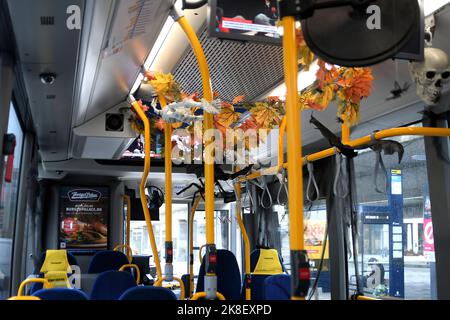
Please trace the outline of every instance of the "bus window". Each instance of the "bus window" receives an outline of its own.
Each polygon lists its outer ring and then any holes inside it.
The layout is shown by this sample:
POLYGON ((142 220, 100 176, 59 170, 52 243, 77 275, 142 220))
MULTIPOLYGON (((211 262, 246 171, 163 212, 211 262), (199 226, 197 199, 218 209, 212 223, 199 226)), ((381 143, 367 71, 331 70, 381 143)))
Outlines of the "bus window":
MULTIPOLYGON (((328 238, 325 243, 325 238, 327 231, 327 217, 326 204, 325 200, 319 200, 312 206, 304 207, 305 246, 310 260, 311 272, 311 287, 316 289, 309 291, 308 298, 320 300, 327 300, 331 299, 331 295, 329 265, 328 238)), ((273 208, 278 214, 280 227, 281 249, 281 253, 286 270, 290 273, 291 271, 290 259, 289 232, 289 217, 284 206, 276 206, 273 208)))
POLYGON ((10 289, 10 283, 12 254, 14 230, 15 223, 14 218, 16 214, 19 185, 20 168, 23 142, 23 131, 13 104, 11 102, 7 132, 15 135, 16 139, 16 145, 14 155, 12 182, 8 183, 4 181, 0 182, 1 187, 0 194, 0 299, 8 297, 10 289))
MULTIPOLYGON (((384 193, 376 192, 374 184, 374 165, 376 155, 372 152, 362 152, 355 160, 355 173, 360 231, 358 263, 360 267, 360 282, 365 294, 377 296, 387 295, 408 299, 436 299, 435 290, 434 249, 430 202, 428 192, 428 181, 424 141, 422 137, 411 136, 392 139, 404 144, 405 152, 400 165, 397 156, 382 156, 388 173, 388 190, 386 190, 386 176, 380 172, 377 176, 378 188, 384 193)), ((350 259, 349 269, 350 291, 356 289, 356 278, 354 274, 354 261, 350 259)))
MULTIPOLYGON (((187 265, 187 256, 188 232, 187 228, 188 208, 188 204, 173 204, 172 209, 172 216, 174 259, 173 265, 174 267, 174 274, 180 276, 186 273, 187 265)), ((131 221, 130 228, 130 244, 134 254, 141 255, 153 255, 150 244, 146 225, 145 221, 131 221)), ((158 250, 162 263, 164 263, 165 227, 165 206, 163 205, 160 209, 160 220, 152 222, 153 229, 158 250)))

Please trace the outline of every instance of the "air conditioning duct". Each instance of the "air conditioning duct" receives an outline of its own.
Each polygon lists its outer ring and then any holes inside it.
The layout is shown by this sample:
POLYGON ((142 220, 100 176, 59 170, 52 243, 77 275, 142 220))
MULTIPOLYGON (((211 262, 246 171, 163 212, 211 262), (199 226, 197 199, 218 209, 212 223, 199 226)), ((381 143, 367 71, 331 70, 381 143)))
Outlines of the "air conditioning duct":
POLYGON ((81 159, 119 159, 131 144, 137 137, 137 133, 132 130, 128 120, 130 111, 128 102, 123 102, 110 109, 94 118, 82 125, 73 129, 73 133, 72 154, 74 158, 81 159))

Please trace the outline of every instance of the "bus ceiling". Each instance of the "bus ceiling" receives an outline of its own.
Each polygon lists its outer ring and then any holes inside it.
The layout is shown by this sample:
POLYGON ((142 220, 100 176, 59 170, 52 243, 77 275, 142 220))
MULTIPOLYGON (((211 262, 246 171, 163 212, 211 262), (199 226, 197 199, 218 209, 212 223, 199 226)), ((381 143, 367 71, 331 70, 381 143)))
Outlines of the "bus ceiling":
MULTIPOLYGON (((196 66, 192 65, 193 54, 180 28, 168 17, 169 9, 174 1, 147 1, 144 8, 148 14, 137 15, 136 30, 140 31, 127 41, 127 30, 122 27, 133 17, 123 1, 46 0, 42 1, 8 0, 10 15, 15 17, 12 22, 18 51, 18 56, 37 133, 41 156, 44 162, 64 161, 70 159, 100 158, 107 159, 117 158, 119 152, 130 139, 119 135, 119 141, 112 139, 114 133, 104 132, 104 140, 89 140, 89 131, 87 127, 109 111, 121 106, 135 83, 143 65, 166 72, 172 72, 187 92, 201 91, 196 66), (99 155, 93 146, 101 143, 110 147, 99 155), (76 20, 77 7, 80 13, 80 26, 76 20)), ((283 80, 283 59, 280 47, 248 43, 225 41, 209 38, 206 28, 206 6, 195 10, 186 10, 186 17, 192 23, 202 42, 211 70, 213 86, 225 100, 238 95, 245 95, 247 99, 256 100, 277 92, 283 80), (256 55, 262 62, 254 61, 256 55)), ((354 134, 361 134, 420 120, 423 106, 413 87, 396 99, 389 99, 396 80, 401 85, 412 82, 407 61, 386 61, 373 68, 375 79, 374 92, 365 103, 360 124, 354 134)), ((436 15, 433 45, 450 53, 450 44, 445 33, 450 23, 450 10, 443 10, 436 15)), ((309 115, 304 115, 302 122, 304 145, 316 144, 320 137, 309 123, 309 115)), ((320 115, 320 120, 333 131, 340 131, 340 125, 336 120, 334 108, 329 108, 320 115)), ((307 82, 307 72, 302 72, 306 77, 301 80, 307 82)))

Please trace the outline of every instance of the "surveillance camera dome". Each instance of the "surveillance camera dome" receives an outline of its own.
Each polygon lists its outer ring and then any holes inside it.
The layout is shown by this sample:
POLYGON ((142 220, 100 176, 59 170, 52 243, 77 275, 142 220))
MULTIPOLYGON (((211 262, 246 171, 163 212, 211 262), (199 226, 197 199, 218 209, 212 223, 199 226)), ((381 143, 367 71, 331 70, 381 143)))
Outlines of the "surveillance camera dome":
POLYGON ((53 73, 42 73, 40 76, 41 82, 44 84, 49 85, 53 84, 56 78, 56 75, 53 73))

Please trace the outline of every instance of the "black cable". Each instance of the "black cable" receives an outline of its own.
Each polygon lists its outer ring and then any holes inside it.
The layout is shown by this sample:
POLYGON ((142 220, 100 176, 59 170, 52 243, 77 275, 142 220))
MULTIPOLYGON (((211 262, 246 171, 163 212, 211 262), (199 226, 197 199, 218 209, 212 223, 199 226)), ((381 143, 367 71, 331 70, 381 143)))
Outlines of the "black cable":
POLYGON ((352 234, 352 246, 354 265, 356 279, 357 293, 360 294, 361 292, 361 283, 359 274, 357 243, 358 234, 357 227, 356 222, 357 224, 356 210, 354 210, 353 193, 352 166, 352 159, 347 159, 348 181, 349 187, 349 191, 348 198, 349 196, 350 214, 350 222, 352 234))

